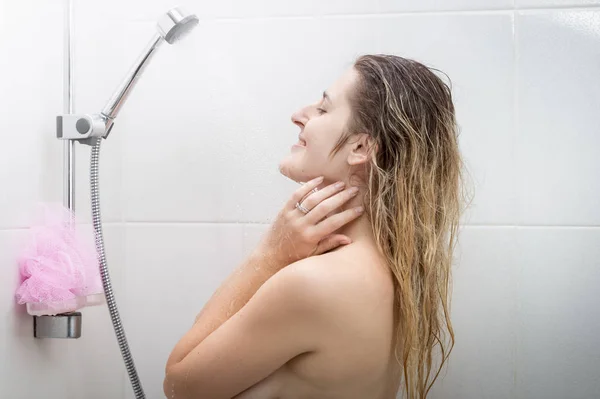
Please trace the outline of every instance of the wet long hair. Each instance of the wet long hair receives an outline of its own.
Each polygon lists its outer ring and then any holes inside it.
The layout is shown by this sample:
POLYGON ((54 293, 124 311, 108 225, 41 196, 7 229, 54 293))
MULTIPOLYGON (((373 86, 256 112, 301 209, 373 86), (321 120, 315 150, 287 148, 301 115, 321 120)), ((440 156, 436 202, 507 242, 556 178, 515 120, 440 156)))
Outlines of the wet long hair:
POLYGON ((397 56, 380 54, 360 56, 353 64, 359 76, 350 99, 352 114, 349 124, 329 156, 335 155, 356 133, 367 133, 374 144, 369 147, 370 160, 365 169, 365 214, 369 219, 379 251, 383 254, 394 277, 394 352, 396 361, 402 366, 404 392, 408 399, 425 399, 454 347, 454 333, 450 317, 451 283, 451 268, 461 214, 470 200, 463 181, 466 174, 458 143, 458 131, 450 85, 445 83, 435 70, 415 61, 397 56), (435 347, 439 348, 439 366, 434 370, 435 347))

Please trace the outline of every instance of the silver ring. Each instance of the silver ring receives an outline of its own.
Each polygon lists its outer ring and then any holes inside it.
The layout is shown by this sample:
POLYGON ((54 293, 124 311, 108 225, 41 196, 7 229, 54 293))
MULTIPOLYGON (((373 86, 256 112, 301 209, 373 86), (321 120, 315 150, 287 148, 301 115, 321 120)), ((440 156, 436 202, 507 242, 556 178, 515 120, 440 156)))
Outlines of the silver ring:
POLYGON ((304 207, 299 203, 296 203, 295 207, 305 214, 309 213, 309 210, 304 207))

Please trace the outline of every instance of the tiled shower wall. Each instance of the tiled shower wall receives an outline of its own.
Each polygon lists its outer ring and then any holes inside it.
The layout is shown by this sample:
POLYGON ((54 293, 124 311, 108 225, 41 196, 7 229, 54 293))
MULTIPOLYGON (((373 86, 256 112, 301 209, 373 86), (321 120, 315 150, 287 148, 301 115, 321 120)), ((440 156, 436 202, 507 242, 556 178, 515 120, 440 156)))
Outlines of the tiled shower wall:
MULTIPOLYGON (((600 359, 600 309, 597 288, 600 284, 600 165, 597 111, 600 105, 600 1, 530 0, 350 0, 258 1, 74 0, 75 112, 98 112, 152 35, 157 16, 179 4, 200 15, 202 24, 180 44, 161 48, 123 109, 109 139, 102 145, 101 190, 109 264, 127 335, 148 398, 162 398, 162 380, 167 354, 220 283, 251 249, 296 185, 278 173, 278 165, 299 133, 289 120, 293 110, 316 99, 359 54, 384 52, 414 58, 446 72, 452 80, 464 154, 473 180, 476 199, 465 217, 454 275, 453 319, 457 342, 448 368, 435 387, 432 398, 588 399, 600 397, 598 370, 600 359)), ((18 281, 15 261, 36 201, 61 201, 62 144, 54 138, 54 117, 63 111, 64 0, 0 0, 0 144, 0 306, 4 322, 0 332, 0 398, 132 398, 106 307, 84 309, 83 338, 69 341, 32 339, 32 320, 12 299, 18 281)), ((89 223, 88 147, 77 145, 77 214, 89 223)))

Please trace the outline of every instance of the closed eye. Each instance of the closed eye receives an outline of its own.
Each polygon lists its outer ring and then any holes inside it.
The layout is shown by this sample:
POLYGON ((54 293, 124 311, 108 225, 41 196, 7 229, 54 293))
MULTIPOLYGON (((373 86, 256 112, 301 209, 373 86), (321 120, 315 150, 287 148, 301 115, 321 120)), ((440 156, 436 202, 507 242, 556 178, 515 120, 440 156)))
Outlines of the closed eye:
POLYGON ((325 110, 321 108, 317 108, 317 110, 321 116, 323 113, 327 113, 326 112, 325 110))

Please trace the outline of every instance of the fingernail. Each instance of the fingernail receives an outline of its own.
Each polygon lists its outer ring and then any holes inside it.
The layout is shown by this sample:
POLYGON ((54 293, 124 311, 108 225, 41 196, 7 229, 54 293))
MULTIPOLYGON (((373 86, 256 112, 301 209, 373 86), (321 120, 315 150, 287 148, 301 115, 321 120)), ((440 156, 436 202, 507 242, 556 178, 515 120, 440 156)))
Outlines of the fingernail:
POLYGON ((325 176, 321 176, 315 179, 313 179, 312 183, 321 183, 323 181, 324 177, 325 176))
POLYGON ((345 186, 345 182, 339 182, 337 183, 336 183, 334 187, 337 189, 339 189, 345 186))
POLYGON ((362 214, 364 212, 364 208, 362 206, 358 206, 360 207, 355 208, 355 210, 358 214, 362 214))
POLYGON ((352 187, 349 191, 350 194, 353 195, 357 194, 359 190, 357 187, 352 187))

